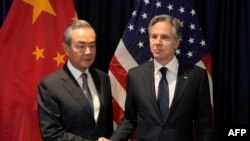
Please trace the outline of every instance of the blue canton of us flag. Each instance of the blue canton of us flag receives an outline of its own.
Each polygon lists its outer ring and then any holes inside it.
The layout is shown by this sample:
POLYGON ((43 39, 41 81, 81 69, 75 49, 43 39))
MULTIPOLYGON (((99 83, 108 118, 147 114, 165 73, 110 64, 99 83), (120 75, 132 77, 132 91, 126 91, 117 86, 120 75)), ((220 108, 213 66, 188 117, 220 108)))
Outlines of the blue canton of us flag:
POLYGON ((182 22, 183 29, 182 34, 181 43, 179 47, 176 51, 176 54, 178 58, 189 63, 195 64, 199 61, 208 53, 208 49, 207 49, 205 40, 202 35, 202 31, 198 23, 195 10, 193 8, 189 0, 138 0, 136 8, 132 13, 130 20, 127 26, 123 35, 122 39, 128 51, 138 64, 141 64, 151 59, 152 57, 150 52, 148 32, 147 28, 150 21, 155 15, 163 14, 167 14, 174 17, 179 18, 182 22))

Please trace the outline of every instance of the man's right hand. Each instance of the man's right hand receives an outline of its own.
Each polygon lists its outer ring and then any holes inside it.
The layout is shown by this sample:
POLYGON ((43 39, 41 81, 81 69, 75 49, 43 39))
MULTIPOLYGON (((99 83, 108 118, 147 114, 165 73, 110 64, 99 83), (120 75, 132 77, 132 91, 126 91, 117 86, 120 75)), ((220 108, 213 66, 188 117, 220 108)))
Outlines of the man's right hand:
POLYGON ((112 141, 104 137, 100 137, 97 141, 112 141))

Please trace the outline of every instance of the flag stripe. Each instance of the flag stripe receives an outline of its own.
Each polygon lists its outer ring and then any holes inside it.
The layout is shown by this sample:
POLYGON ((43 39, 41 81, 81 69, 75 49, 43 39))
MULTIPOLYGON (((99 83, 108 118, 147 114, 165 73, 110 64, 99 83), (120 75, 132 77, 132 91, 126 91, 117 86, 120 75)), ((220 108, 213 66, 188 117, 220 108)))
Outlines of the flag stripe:
POLYGON ((202 59, 202 60, 204 63, 206 67, 206 68, 210 75, 212 75, 212 71, 211 62, 211 57, 209 53, 205 55, 202 59))
POLYGON ((123 88, 125 91, 126 87, 126 80, 127 72, 121 65, 118 61, 116 56, 114 56, 111 61, 110 68, 110 72, 112 72, 112 73, 115 77, 115 78, 120 84, 123 88))
POLYGON ((111 80, 112 92, 113 96, 112 94, 114 100, 116 100, 117 104, 121 110, 124 110, 125 100, 124 100, 126 97, 126 93, 125 89, 123 89, 119 82, 117 80, 112 73, 113 72, 109 72, 110 80, 111 80))
POLYGON ((118 47, 115 53, 115 55, 117 59, 126 71, 129 71, 127 70, 138 65, 134 59, 128 51, 125 45, 124 44, 123 40, 120 40, 119 45, 118 43, 118 47))
POLYGON ((124 112, 124 111, 119 105, 117 102, 118 101, 113 99, 112 103, 113 105, 113 120, 114 120, 116 124, 120 122, 123 116, 124 112))

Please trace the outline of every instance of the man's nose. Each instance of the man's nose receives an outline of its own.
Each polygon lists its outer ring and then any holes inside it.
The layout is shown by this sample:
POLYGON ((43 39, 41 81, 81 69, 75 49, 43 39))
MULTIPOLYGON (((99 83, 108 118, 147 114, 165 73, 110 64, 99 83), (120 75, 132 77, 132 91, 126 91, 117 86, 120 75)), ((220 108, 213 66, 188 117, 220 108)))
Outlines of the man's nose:
POLYGON ((158 44, 162 44, 162 40, 161 37, 157 37, 156 42, 158 44))
POLYGON ((85 54, 90 54, 91 52, 91 50, 89 46, 87 46, 85 52, 85 54))

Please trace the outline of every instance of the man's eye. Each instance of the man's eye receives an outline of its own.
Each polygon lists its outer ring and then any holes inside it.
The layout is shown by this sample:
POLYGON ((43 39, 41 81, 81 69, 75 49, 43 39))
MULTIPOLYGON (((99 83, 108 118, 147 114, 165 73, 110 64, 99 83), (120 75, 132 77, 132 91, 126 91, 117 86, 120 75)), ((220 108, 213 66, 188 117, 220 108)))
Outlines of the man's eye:
POLYGON ((151 38, 153 39, 157 39, 157 36, 156 35, 152 35, 151 38))
POLYGON ((81 45, 76 46, 79 48, 83 48, 85 46, 81 45))
POLYGON ((76 46, 78 49, 82 49, 86 47, 83 45, 76 45, 76 46))
POLYGON ((95 44, 90 44, 89 47, 94 48, 95 46, 95 44))
POLYGON ((169 38, 168 36, 161 36, 161 39, 165 40, 169 38))

